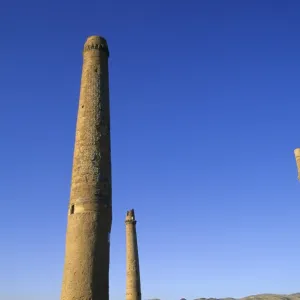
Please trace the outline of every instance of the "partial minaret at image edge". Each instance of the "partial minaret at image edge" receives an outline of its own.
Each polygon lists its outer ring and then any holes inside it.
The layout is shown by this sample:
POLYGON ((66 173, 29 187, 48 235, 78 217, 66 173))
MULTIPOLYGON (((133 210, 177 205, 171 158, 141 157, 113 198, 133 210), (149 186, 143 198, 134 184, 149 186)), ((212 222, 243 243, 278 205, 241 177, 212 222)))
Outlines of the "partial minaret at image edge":
POLYGON ((140 272, 139 259, 137 238, 136 227, 137 222, 135 218, 135 214, 134 209, 132 209, 128 211, 127 210, 125 222, 126 226, 126 300, 141 300, 141 291, 140 272))
POLYGON ((297 177, 300 182, 300 148, 297 148, 294 150, 294 154, 296 162, 298 176, 297 177))
POLYGON ((110 253, 110 237, 112 218, 111 156, 110 125, 109 82, 108 62, 109 52, 105 38, 98 36, 89 36, 86 41, 83 50, 83 60, 79 102, 76 129, 72 173, 71 188, 68 212, 65 252, 65 257, 62 283, 61 300, 109 300, 109 275, 110 253))

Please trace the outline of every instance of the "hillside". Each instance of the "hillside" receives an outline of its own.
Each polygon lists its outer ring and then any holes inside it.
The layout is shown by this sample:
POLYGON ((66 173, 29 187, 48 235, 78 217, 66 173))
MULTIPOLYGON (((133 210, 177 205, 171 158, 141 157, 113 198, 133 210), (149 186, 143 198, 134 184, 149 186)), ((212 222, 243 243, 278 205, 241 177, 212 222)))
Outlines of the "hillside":
POLYGON ((249 296, 242 298, 238 299, 232 298, 198 298, 193 300, 300 300, 300 293, 295 293, 293 294, 286 295, 282 294, 262 294, 249 296))

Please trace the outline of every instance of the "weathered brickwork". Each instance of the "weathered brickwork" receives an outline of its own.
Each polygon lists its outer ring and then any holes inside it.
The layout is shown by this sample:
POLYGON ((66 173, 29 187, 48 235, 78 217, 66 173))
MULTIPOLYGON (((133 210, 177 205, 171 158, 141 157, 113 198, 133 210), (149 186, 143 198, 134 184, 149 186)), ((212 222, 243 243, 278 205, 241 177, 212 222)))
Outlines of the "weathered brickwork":
POLYGON ((141 289, 140 276, 139 261, 137 240, 136 227, 136 222, 135 218, 134 209, 127 212, 125 223, 126 225, 126 272, 126 300, 141 300, 141 289))
POLYGON ((66 239, 65 261, 62 287, 61 300, 109 300, 109 253, 110 247, 109 240, 112 218, 112 207, 110 143, 110 119, 109 96, 108 61, 109 52, 105 38, 93 36, 88 38, 84 46, 80 96, 77 119, 70 199, 68 213, 68 219, 66 239))

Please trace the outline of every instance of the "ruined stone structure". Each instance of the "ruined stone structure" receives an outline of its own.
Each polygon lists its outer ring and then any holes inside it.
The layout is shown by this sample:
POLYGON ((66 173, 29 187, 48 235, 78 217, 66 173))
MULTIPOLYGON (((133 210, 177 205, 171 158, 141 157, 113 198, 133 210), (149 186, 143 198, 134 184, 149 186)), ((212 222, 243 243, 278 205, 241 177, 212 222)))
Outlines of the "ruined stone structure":
POLYGON ((298 148, 294 150, 294 153, 296 161, 298 173, 298 180, 300 180, 300 148, 298 148))
POLYGON ((68 212, 65 257, 61 300, 109 300, 109 271, 110 235, 112 219, 111 184, 110 123, 108 66, 109 51, 106 40, 98 36, 91 36, 86 41, 83 51, 83 62, 79 106, 77 120, 70 199, 68 212))
POLYGON ((137 240, 136 227, 136 222, 135 218, 134 209, 127 211, 125 222, 126 226, 126 269, 127 273, 126 280, 126 300, 141 300, 141 289, 140 278, 139 261, 137 240))

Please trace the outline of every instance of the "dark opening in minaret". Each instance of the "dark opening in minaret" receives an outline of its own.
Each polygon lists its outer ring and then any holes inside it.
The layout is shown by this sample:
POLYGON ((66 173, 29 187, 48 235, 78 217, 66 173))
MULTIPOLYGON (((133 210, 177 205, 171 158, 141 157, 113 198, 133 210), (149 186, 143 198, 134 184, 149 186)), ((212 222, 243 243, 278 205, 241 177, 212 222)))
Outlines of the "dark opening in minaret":
POLYGON ((73 214, 74 214, 74 213, 75 208, 73 204, 70 209, 70 215, 73 214))

